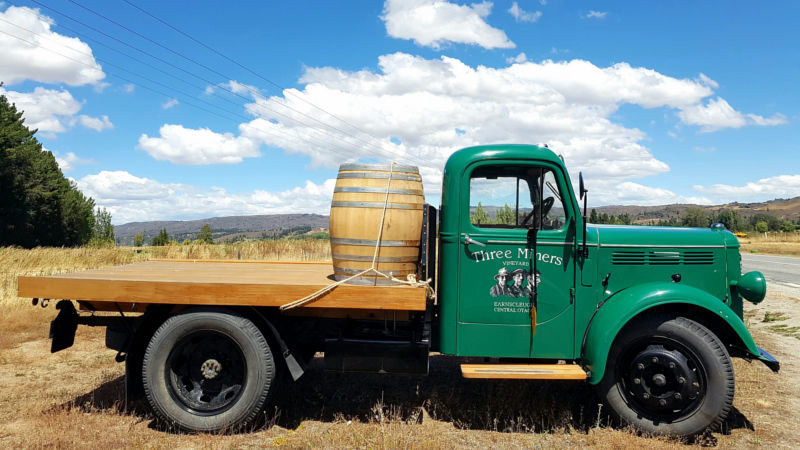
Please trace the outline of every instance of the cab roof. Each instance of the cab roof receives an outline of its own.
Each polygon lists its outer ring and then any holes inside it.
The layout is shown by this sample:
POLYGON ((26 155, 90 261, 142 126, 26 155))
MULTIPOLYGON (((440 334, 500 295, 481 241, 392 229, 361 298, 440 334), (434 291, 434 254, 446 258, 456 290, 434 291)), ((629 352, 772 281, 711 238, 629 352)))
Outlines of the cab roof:
POLYGON ((552 150, 534 145, 512 144, 492 144, 465 148, 457 151, 450 156, 445 166, 445 171, 461 168, 465 167, 476 161, 496 159, 513 159, 536 160, 544 161, 560 165, 564 162, 552 150))

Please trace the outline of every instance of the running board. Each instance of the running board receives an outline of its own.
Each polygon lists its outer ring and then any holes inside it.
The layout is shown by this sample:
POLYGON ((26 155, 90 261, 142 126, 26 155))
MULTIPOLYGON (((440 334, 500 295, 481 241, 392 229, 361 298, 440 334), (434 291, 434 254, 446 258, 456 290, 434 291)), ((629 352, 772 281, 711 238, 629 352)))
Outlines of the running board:
POLYGON ((461 365, 462 374, 464 378, 505 379, 531 379, 554 380, 585 380, 587 376, 586 372, 579 366, 574 364, 465 364, 461 365))

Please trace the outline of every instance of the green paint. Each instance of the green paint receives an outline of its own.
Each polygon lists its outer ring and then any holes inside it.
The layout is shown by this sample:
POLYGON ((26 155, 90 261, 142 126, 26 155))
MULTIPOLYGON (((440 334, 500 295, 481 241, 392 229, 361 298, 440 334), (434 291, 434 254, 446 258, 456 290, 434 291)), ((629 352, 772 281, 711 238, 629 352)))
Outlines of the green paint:
POLYGON ((601 378, 614 337, 627 322, 648 309, 671 304, 703 308, 722 319, 755 358, 759 353, 742 321, 742 298, 736 287, 742 277, 738 240, 724 229, 640 227, 588 225, 587 230, 588 258, 580 256, 583 223, 571 182, 560 158, 548 149, 522 145, 501 145, 466 148, 454 153, 445 165, 440 216, 440 346, 442 353, 463 356, 521 358, 580 359, 584 334, 588 332, 582 363, 592 372, 592 383, 601 378), (545 196, 558 197, 537 237, 537 268, 541 275, 535 331, 531 325, 530 299, 519 292, 529 284, 527 279, 515 287, 512 273, 531 273, 532 233, 525 227, 516 226, 533 206, 531 191, 538 184, 539 169, 546 171, 545 196), (593 320, 589 322, 598 305, 605 300, 593 320), (600 283, 611 273, 606 289, 600 283), (466 241, 467 236, 485 247, 466 241))

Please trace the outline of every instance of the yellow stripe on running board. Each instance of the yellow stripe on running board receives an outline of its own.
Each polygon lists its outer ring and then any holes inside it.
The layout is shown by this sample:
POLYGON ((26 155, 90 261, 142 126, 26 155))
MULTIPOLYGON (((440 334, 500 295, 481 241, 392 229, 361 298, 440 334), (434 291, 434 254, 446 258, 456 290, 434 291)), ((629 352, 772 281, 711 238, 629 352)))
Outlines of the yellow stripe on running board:
POLYGON ((587 375, 586 373, 580 366, 572 364, 534 364, 530 365, 522 364, 462 364, 461 367, 463 378, 506 379, 532 379, 555 380, 585 380, 587 375))

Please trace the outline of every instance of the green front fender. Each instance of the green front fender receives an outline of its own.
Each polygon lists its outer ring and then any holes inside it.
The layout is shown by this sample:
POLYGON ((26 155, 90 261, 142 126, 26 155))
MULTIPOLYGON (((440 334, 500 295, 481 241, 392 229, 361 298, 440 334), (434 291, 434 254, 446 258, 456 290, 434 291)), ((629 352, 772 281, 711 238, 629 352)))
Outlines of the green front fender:
POLYGON ((598 311, 588 326, 583 354, 585 367, 590 373, 589 382, 594 385, 601 380, 605 371, 608 355, 614 340, 621 329, 633 318, 649 309, 668 304, 700 307, 721 318, 740 339, 748 351, 756 358, 760 358, 759 350, 742 320, 726 305, 719 299, 706 292, 691 286, 674 283, 653 282, 634 286, 620 291, 608 298, 598 311))

